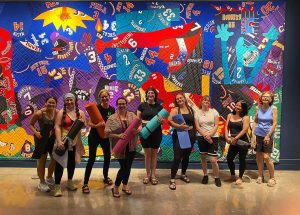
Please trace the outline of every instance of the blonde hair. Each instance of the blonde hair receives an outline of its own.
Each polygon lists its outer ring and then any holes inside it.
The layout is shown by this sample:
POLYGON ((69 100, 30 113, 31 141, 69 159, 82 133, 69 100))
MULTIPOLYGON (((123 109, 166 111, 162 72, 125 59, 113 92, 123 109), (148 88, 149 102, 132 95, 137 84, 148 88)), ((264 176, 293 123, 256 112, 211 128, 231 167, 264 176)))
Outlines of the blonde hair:
POLYGON ((105 93, 110 97, 109 91, 105 89, 103 89, 99 91, 98 96, 99 98, 101 94, 105 93))
POLYGON ((270 91, 264 91, 266 92, 262 92, 262 95, 261 93, 259 100, 261 105, 262 103, 262 99, 263 95, 268 94, 270 95, 271 99, 271 101, 269 103, 270 107, 273 103, 274 101, 274 94, 270 91))

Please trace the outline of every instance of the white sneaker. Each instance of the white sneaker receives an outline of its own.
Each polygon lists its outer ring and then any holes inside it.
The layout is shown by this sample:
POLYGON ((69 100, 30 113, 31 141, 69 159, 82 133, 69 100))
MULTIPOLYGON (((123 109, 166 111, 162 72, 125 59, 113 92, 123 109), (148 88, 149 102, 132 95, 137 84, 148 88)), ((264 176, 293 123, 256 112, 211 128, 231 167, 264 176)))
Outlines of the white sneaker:
POLYGON ((44 182, 40 182, 38 186, 38 189, 42 192, 49 192, 50 190, 49 186, 44 182))
POLYGON ((49 177, 51 178, 46 178, 45 182, 49 185, 54 185, 55 183, 55 181, 53 177, 49 177))

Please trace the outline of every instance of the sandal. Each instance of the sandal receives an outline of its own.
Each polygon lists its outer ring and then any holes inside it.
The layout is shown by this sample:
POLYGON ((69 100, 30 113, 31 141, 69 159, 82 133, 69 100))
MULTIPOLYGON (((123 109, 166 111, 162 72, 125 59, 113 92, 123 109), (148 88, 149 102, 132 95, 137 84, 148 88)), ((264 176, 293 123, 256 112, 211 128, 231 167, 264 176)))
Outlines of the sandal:
POLYGON ((143 184, 148 184, 149 182, 149 177, 148 176, 143 179, 143 184))
POLYGON ((128 189, 122 189, 123 192, 127 195, 131 195, 132 193, 132 191, 128 189))
POLYGON ((187 183, 191 183, 190 182, 189 178, 185 175, 181 175, 180 179, 185 182, 187 183))
POLYGON ((113 184, 113 181, 108 177, 104 179, 103 180, 104 184, 111 185, 113 184))
POLYGON ((87 194, 91 193, 90 192, 90 190, 88 186, 88 185, 83 185, 82 189, 82 193, 87 194))
POLYGON ((236 185, 241 185, 243 182, 244 181, 240 178, 238 178, 235 182, 236 185))
POLYGON ((151 184, 153 185, 157 185, 158 183, 158 179, 154 176, 155 177, 151 177, 151 184))
POLYGON ((115 193, 114 188, 111 189, 113 197, 116 198, 120 198, 120 195, 118 191, 116 192, 115 193))
POLYGON ((170 181, 169 189, 170 188, 172 190, 176 190, 176 185, 175 181, 170 181))

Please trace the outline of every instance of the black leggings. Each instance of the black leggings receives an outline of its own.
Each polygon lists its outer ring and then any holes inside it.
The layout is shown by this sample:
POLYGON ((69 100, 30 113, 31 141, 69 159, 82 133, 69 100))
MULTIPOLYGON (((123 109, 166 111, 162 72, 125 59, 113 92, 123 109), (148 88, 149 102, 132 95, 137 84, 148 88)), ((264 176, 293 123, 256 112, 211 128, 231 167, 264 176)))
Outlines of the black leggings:
MULTIPOLYGON (((73 147, 73 151, 68 151, 68 160, 67 167, 68 175, 68 179, 72 179, 74 174, 75 168, 75 147, 73 147)), ((58 162, 56 162, 55 171, 55 184, 60 184, 64 169, 58 162)))
POLYGON ((189 156, 190 156, 193 145, 193 143, 192 142, 192 147, 187 149, 181 149, 179 144, 178 139, 176 139, 174 138, 173 144, 174 158, 171 169, 171 179, 175 179, 180 163, 181 161, 182 165, 182 174, 185 175, 189 164, 189 156))
POLYGON ((134 159, 135 153, 135 151, 129 152, 127 147, 124 159, 118 159, 119 165, 120 163, 120 168, 117 174, 117 176, 115 182, 115 186, 119 187, 121 183, 121 181, 123 185, 127 185, 131 170, 131 167, 134 159))
POLYGON ((239 153, 239 176, 241 179, 245 171, 246 167, 246 156, 248 152, 248 150, 234 145, 230 145, 229 148, 227 156, 227 161, 229 169, 230 169, 231 175, 235 175, 235 167, 234 160, 235 156, 239 153))
POLYGON ((89 150, 89 157, 85 172, 84 180, 84 184, 88 184, 92 169, 95 161, 97 148, 100 143, 100 145, 103 151, 104 157, 103 171, 103 175, 105 179, 108 177, 108 172, 110 163, 111 155, 110 148, 110 144, 109 139, 98 139, 94 137, 89 136, 88 140, 89 150))

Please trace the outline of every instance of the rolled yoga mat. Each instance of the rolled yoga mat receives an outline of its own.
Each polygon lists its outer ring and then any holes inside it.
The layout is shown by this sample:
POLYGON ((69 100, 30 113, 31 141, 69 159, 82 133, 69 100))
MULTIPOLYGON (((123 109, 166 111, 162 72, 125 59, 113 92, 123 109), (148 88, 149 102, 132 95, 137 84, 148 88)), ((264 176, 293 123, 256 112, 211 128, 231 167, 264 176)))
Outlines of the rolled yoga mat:
MULTIPOLYGON (((100 122, 104 122, 104 120, 102 116, 95 103, 87 103, 89 104, 85 105, 85 109, 86 109, 90 117, 93 124, 98 124, 100 122)), ((105 126, 101 126, 96 128, 97 132, 102 139, 106 138, 105 137, 105 131, 104 133, 105 126)))
MULTIPOLYGON (((177 133, 177 135, 179 142, 180 148, 183 149, 191 148, 191 144, 189 135, 188 131, 180 129, 176 129, 177 133)), ((182 115, 183 114, 178 114, 173 116, 173 119, 175 123, 180 124, 185 123, 185 121, 182 115)))
POLYGON ((154 132, 155 129, 161 125, 159 121, 158 122, 158 117, 157 115, 161 116, 163 118, 167 118, 169 115, 168 111, 164 109, 161 109, 158 114, 151 119, 142 130, 140 134, 140 135, 143 139, 147 139, 150 135, 150 134, 154 132))
POLYGON ((119 139, 115 146, 114 147, 112 151, 113 151, 113 153, 117 155, 121 153, 126 147, 129 141, 133 138, 134 134, 133 133, 133 129, 137 129, 141 124, 141 120, 136 118, 130 123, 130 124, 128 128, 125 130, 124 134, 126 135, 126 139, 119 139))
POLYGON ((65 155, 64 154, 68 148, 68 144, 69 140, 74 140, 76 136, 80 131, 84 125, 84 124, 85 123, 80 120, 76 119, 72 125, 72 126, 68 133, 64 139, 63 141, 64 143, 64 149, 55 148, 55 153, 59 156, 65 155))

